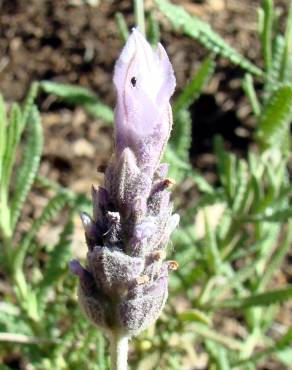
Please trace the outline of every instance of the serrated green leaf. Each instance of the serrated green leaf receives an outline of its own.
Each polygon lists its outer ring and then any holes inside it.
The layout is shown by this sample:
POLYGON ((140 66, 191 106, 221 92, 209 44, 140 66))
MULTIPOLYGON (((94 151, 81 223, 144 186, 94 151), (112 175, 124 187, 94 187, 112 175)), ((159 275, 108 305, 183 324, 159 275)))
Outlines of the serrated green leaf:
POLYGON ((39 166, 43 145, 43 136, 42 127, 39 114, 36 107, 33 107, 31 113, 28 133, 28 137, 22 161, 18 169, 18 170, 13 191, 13 196, 11 204, 11 228, 14 229, 19 217, 22 206, 33 183, 37 173, 39 166))
POLYGON ((207 84, 210 78, 214 72, 215 67, 215 63, 213 57, 206 57, 201 65, 199 69, 191 81, 191 82, 186 85, 183 90, 180 94, 175 101, 173 105, 174 119, 177 113, 182 109, 188 109, 191 104, 197 99, 202 92, 204 88, 207 84))
POLYGON ((30 229, 26 234, 19 245, 15 254, 14 264, 15 270, 20 269, 23 263, 26 254, 31 243, 41 226, 47 223, 51 220, 57 215, 58 215, 61 210, 71 199, 70 193, 63 192, 56 195, 51 199, 48 202, 39 218, 34 221, 30 229))
POLYGON ((277 35, 275 38, 273 45, 273 55, 271 67, 268 74, 265 78, 264 90, 263 99, 265 103, 267 103, 271 96, 279 86, 281 66, 284 50, 284 37, 281 35, 277 35))
POLYGON ((277 147, 281 148, 284 144, 284 140, 289 136, 289 127, 292 120, 292 85, 284 85, 277 90, 274 94, 272 98, 269 102, 260 118, 258 126, 257 137, 264 146, 264 148, 268 147, 277 147))
POLYGON ((181 109, 176 115, 172 133, 169 143, 175 154, 180 160, 185 161, 188 166, 189 164, 189 149, 191 145, 191 136, 192 124, 191 117, 189 111, 185 109, 181 109))
POLYGON ((19 134, 20 136, 22 132, 22 131, 25 127, 27 123, 34 105, 35 100, 38 93, 39 87, 39 83, 37 82, 33 82, 26 97, 24 104, 22 108, 22 119, 23 121, 21 126, 19 126, 20 131, 19 134))
POLYGON ((156 3, 161 11, 169 20, 174 27, 178 29, 182 29, 184 33, 200 42, 205 47, 215 54, 219 54, 229 59, 232 63, 237 64, 249 72, 256 75, 262 75, 263 73, 260 69, 239 53, 222 39, 220 35, 213 31, 209 24, 206 22, 193 15, 188 14, 182 7, 172 4, 165 0, 155 0, 156 3))
POLYGON ((174 149, 170 143, 167 145, 166 152, 165 150, 163 161, 164 161, 169 164, 169 171, 168 175, 169 177, 174 179, 178 182, 182 180, 186 174, 186 172, 190 170, 191 168, 189 162, 185 159, 178 156, 176 150, 174 150, 174 149))
POLYGON ((19 143, 21 133, 20 128, 22 121, 22 117, 20 109, 18 105, 14 104, 11 110, 9 120, 9 124, 7 128, 7 143, 4 157, 3 162, 2 184, 7 191, 8 192, 9 181, 14 163, 17 147, 19 143))
POLYGON ((77 85, 65 84, 58 83, 49 81, 42 81, 40 87, 47 93, 55 95, 64 101, 70 104, 81 106, 87 112, 94 117, 103 119, 107 123, 113 123, 114 118, 112 109, 106 105, 101 102, 95 94, 86 88, 77 85))

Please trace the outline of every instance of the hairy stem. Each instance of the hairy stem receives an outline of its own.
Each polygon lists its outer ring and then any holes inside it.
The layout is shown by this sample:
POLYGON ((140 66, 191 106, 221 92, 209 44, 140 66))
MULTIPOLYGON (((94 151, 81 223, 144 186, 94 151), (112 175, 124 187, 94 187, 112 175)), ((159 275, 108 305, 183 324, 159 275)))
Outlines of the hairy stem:
POLYGON ((111 361, 112 370, 127 370, 128 345, 128 337, 122 336, 121 336, 117 333, 112 333, 110 339, 111 361))

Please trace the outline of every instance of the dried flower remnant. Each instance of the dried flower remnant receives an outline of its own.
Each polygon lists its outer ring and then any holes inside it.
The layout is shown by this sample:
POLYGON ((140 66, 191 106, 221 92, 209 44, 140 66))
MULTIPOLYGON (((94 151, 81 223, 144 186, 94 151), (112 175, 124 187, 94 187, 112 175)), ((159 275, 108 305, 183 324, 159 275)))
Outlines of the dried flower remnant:
POLYGON ((172 207, 169 190, 171 183, 167 178, 167 164, 159 164, 164 149, 168 139, 172 124, 172 116, 169 100, 174 90, 175 82, 173 70, 165 50, 160 44, 155 52, 139 31, 134 29, 125 46, 115 66, 114 81, 117 92, 117 103, 115 111, 115 150, 105 173, 104 187, 92 188, 93 210, 93 218, 84 213, 81 215, 88 248, 86 269, 76 261, 72 261, 70 265, 72 272, 78 276, 80 281, 78 294, 80 303, 89 319, 109 333, 116 333, 120 336, 128 337, 136 334, 156 321, 164 305, 168 292, 168 272, 177 268, 175 261, 165 261, 166 254, 165 250, 172 232, 180 221, 177 214, 172 215, 172 207))

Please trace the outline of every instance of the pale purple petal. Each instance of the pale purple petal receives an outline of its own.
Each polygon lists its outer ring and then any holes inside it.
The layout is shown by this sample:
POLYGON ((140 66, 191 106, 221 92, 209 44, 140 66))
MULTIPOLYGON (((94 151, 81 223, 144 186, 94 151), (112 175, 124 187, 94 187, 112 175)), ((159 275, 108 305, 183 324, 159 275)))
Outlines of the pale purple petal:
POLYGON ((157 165, 169 135, 172 123, 171 110, 169 104, 169 100, 174 91, 175 83, 175 79, 172 67, 167 55, 162 45, 159 45, 157 51, 154 51, 150 45, 139 31, 134 29, 127 42, 115 66, 114 81, 117 92, 117 102, 115 114, 116 154, 119 156, 125 147, 130 147, 137 157, 138 164, 142 167, 148 166, 153 171, 157 165))

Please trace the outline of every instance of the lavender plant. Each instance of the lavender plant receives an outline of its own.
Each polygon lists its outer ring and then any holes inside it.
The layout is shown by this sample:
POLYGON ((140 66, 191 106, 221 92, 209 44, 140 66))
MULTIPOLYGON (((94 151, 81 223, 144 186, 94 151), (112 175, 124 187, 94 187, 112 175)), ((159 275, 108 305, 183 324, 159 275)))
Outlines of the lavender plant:
MULTIPOLYGON (((0 104, 0 254, 1 274, 0 295, 0 369, 13 369, 17 359, 22 369, 61 370, 108 370, 111 365, 102 329, 112 340, 112 366, 125 366, 128 337, 132 336, 130 368, 135 370, 208 368, 214 370, 254 370, 270 368, 288 369, 291 364, 292 331, 289 327, 289 300, 292 296, 287 257, 291 248, 291 187, 287 168, 290 154, 289 131, 292 118, 291 57, 291 7, 285 32, 281 33, 273 0, 263 0, 260 10, 259 35, 263 53, 263 66, 259 68, 232 48, 206 23, 169 1, 156 0, 157 10, 166 15, 175 32, 181 32, 202 44, 212 54, 205 58, 190 81, 174 99, 173 108, 174 125, 171 137, 165 149, 171 123, 166 114, 159 122, 164 126, 146 125, 168 107, 168 101, 174 85, 172 71, 167 58, 163 59, 168 69, 161 68, 165 79, 155 77, 153 86, 148 72, 138 76, 139 61, 146 67, 148 58, 139 58, 146 48, 155 59, 149 46, 137 30, 129 37, 125 18, 119 13, 117 19, 122 38, 133 45, 123 52, 115 74, 118 101, 115 116, 115 151, 107 170, 103 187, 93 191, 93 216, 82 214, 88 248, 88 257, 84 268, 75 260, 70 266, 79 277, 79 297, 85 311, 96 327, 80 314, 75 295, 77 279, 67 272, 67 261, 71 259, 72 217, 74 212, 83 209, 90 213, 92 202, 37 174, 41 153, 42 134, 38 111, 33 105, 34 92, 23 107, 16 105, 6 114, 4 104, 0 104), (250 103, 253 120, 257 122, 252 144, 243 159, 224 148, 224 141, 217 136, 215 143, 218 183, 214 186, 192 167, 189 158, 192 122, 189 108, 200 95, 214 72, 217 60, 214 56, 222 56, 249 73, 243 79, 243 89, 250 103), (54 195, 25 234, 17 225, 27 194, 35 180, 54 195), (172 236, 173 247, 169 252, 182 268, 167 278, 169 268, 175 268, 177 264, 165 261, 165 243, 178 218, 171 215, 166 167, 158 163, 165 147, 163 162, 169 163, 168 177, 178 179, 174 207, 181 215, 180 225, 172 236), (36 238, 39 227, 54 217, 58 218, 65 203, 70 211, 56 246, 47 241, 41 245, 36 238), (20 170, 15 161, 22 146, 25 153, 20 170), (198 198, 181 196, 184 188, 200 194, 198 198), (220 222, 214 226, 213 219, 218 207, 221 211, 220 222), (127 69, 128 60, 137 45, 141 46, 127 69), (162 95, 157 93, 165 80, 168 84, 162 95), (205 228, 202 234, 197 233, 197 225, 201 222, 205 228), (136 336, 148 323, 153 322, 160 312, 159 319, 136 336), (26 134, 27 140, 20 143, 20 132, 26 134), (146 113, 143 122, 137 118, 140 112, 146 113), (168 289, 171 293, 161 313, 168 289), (155 128, 158 136, 150 137, 155 128), (162 139, 154 144, 157 137, 162 139)), ((92 92, 81 86, 45 81, 40 84, 43 90, 72 105, 79 105, 91 116, 103 120, 104 126, 113 124, 114 112, 92 92)), ((152 45, 158 45, 160 18, 157 12, 149 7, 145 23, 143 17, 143 1, 135 0, 136 23, 140 20, 152 45)))
POLYGON ((168 292, 168 271, 177 268, 175 261, 165 261, 167 244, 171 233, 178 224, 179 218, 177 214, 172 215, 172 205, 168 189, 171 183, 167 177, 167 163, 159 164, 172 127, 172 115, 169 100, 175 88, 175 79, 172 67, 167 55, 161 43, 155 52, 139 31, 134 28, 115 66, 114 81, 117 92, 117 105, 115 111, 115 151, 105 173, 104 187, 92 188, 93 218, 83 212, 82 217, 88 249, 86 269, 75 260, 70 263, 71 270, 79 277, 79 301, 89 319, 104 330, 111 340, 112 350, 112 368, 120 370, 125 369, 127 365, 126 355, 128 338, 139 333, 156 321, 165 303, 168 292))

